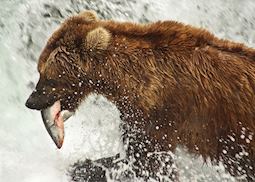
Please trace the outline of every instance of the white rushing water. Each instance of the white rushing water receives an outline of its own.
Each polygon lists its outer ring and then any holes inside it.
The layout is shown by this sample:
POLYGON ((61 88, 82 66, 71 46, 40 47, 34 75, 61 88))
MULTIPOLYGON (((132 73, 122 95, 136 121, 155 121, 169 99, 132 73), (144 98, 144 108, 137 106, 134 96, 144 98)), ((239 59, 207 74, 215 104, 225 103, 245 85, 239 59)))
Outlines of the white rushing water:
MULTIPOLYGON (((33 83, 37 83, 38 75, 36 69, 36 61, 48 37, 63 19, 83 9, 93 9, 97 11, 100 17, 141 22, 169 19, 176 20, 206 28, 220 37, 242 42, 255 47, 255 2, 251 0, 216 0, 212 1, 196 0, 160 0, 156 1, 150 0, 99 0, 95 1, 89 0, 54 0, 0 0, 0 113, 1 117, 0 126, 0 182, 42 182, 46 181, 53 182, 65 182, 69 180, 66 172, 71 164, 79 159, 89 158, 94 159, 113 155, 122 149, 119 138, 120 134, 118 130, 119 118, 119 113, 115 107, 103 98, 94 95, 89 98, 76 116, 67 121, 65 127, 66 134, 64 146, 58 151, 48 135, 41 119, 40 113, 25 108, 24 104, 33 87, 33 83)), ((209 164, 204 164, 201 158, 195 158, 180 149, 177 153, 177 162, 180 168, 181 181, 235 181, 224 170, 222 166, 213 166, 209 164)))

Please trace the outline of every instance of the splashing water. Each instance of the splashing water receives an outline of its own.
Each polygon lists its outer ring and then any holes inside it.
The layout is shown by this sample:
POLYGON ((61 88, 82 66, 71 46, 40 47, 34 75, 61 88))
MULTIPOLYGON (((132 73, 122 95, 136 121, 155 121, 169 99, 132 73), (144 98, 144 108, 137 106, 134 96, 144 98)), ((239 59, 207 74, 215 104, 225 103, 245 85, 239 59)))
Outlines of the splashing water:
MULTIPOLYGON (((0 107, 1 120, 0 129, 0 181, 6 181, 13 182, 17 181, 24 182, 52 181, 59 182, 65 182, 69 179, 66 173, 69 166, 78 160, 87 158, 96 159, 113 155, 122 150, 118 125, 120 121, 118 109, 104 98, 94 95, 90 96, 76 116, 70 119, 66 124, 66 138, 62 150, 57 150, 45 130, 39 112, 32 111, 25 108, 24 104, 26 99, 33 88, 38 78, 38 74, 36 70, 36 61, 48 37, 62 20, 84 9, 95 9, 101 18, 109 18, 122 21, 127 20, 142 22, 170 19, 180 21, 209 29, 218 36, 246 43, 251 46, 255 46, 255 4, 253 0, 238 1, 240 0, 226 1, 217 0, 213 1, 193 0, 171 0, 165 1, 139 0, 100 0, 96 1, 70 0, 39 0, 35 1, 18 0, 14 1, 2 0, 0 4, 0 91, 1 102, 0 107)), ((209 163, 205 165, 201 158, 195 158, 182 149, 178 149, 176 156, 177 163, 180 169, 181 181, 234 181, 234 178, 225 173, 222 165, 214 166, 209 163)))

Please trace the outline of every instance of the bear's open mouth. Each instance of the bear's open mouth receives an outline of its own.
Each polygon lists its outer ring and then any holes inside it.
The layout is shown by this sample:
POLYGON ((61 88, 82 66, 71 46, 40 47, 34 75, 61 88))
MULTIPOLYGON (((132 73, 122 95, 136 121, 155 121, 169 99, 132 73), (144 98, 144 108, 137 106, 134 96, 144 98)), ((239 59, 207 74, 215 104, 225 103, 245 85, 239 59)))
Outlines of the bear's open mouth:
POLYGON ((61 102, 58 100, 51 106, 45 109, 41 110, 41 113, 44 124, 49 134, 54 142, 58 148, 61 148, 63 144, 64 138, 64 122, 74 114, 75 113, 67 110, 61 110, 61 102))

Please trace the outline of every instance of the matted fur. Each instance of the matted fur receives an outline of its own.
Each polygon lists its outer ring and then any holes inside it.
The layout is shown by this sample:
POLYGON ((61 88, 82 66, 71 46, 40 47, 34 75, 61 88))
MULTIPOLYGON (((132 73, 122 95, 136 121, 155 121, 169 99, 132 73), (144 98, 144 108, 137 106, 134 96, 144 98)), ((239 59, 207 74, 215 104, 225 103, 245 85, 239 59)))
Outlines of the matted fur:
MULTIPOLYGON (((209 157, 214 161, 222 161, 232 175, 247 174, 247 179, 254 179, 255 171, 255 142, 254 138, 255 122, 255 50, 244 45, 226 40, 219 39, 207 31, 172 21, 167 21, 141 25, 127 22, 121 23, 120 22, 99 20, 95 21, 88 21, 82 16, 78 15, 67 20, 62 25, 52 36, 49 40, 39 59, 38 68, 41 75, 40 85, 46 86, 45 77, 57 80, 61 88, 68 84, 75 83, 73 87, 68 87, 70 93, 78 91, 78 95, 72 95, 73 100, 71 108, 63 102, 64 107, 74 110, 78 107, 80 102, 91 92, 102 94, 117 105, 121 112, 123 122, 140 131, 139 135, 143 135, 152 142, 149 147, 145 145, 146 151, 161 150, 165 151, 169 150, 174 151, 177 145, 185 146, 192 153, 202 155, 205 159, 209 157), (53 51, 59 48, 64 49, 60 54, 61 59, 45 69, 45 65, 52 57, 53 51), (92 51, 96 47, 103 51, 92 51), (65 69, 66 74, 59 78, 65 69), (156 150, 152 143, 158 146, 156 150), (82 80, 83 85, 78 84, 82 80)), ((63 98, 68 93, 56 91, 58 98, 63 98)), ((143 137, 138 137, 136 143, 143 143, 143 137)), ((135 151, 145 152, 139 149, 135 151)))

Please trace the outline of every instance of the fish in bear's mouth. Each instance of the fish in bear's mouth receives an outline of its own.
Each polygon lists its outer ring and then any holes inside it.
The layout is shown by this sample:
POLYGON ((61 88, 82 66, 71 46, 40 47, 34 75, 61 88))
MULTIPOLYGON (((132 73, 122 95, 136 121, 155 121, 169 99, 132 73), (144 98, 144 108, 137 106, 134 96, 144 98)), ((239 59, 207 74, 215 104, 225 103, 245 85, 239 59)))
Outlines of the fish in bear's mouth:
POLYGON ((67 110, 61 110, 61 104, 60 99, 53 104, 53 105, 48 107, 48 108, 41 110, 41 113, 44 124, 49 134, 56 145, 59 149, 62 147, 64 139, 64 122, 74 114, 75 113, 67 110))

